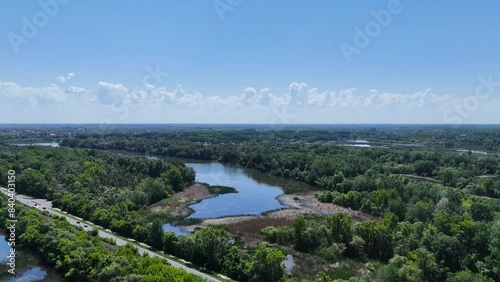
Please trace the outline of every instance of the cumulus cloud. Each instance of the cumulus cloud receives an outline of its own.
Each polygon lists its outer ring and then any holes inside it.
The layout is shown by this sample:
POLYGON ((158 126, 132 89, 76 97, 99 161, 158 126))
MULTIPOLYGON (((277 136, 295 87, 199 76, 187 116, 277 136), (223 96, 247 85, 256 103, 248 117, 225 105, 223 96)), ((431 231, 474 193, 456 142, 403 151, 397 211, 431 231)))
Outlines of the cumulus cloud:
MULTIPOLYGON (((65 104, 72 102, 84 107, 91 105, 106 107, 110 105, 114 107, 120 107, 124 105, 131 109, 167 108, 171 109, 194 108, 208 110, 234 110, 242 112, 247 111, 251 113, 261 111, 271 113, 276 109, 288 108, 311 113, 327 112, 336 109, 335 113, 348 113, 355 109, 368 113, 383 112, 390 108, 390 112, 403 109, 413 109, 423 111, 447 101, 453 100, 451 96, 445 95, 439 95, 428 89, 413 93, 394 93, 372 89, 368 92, 360 93, 354 88, 335 91, 331 90, 321 90, 311 87, 304 82, 292 82, 285 93, 273 93, 271 89, 267 87, 258 89, 253 87, 244 88, 242 92, 230 96, 217 94, 205 95, 196 91, 186 90, 182 85, 178 85, 173 88, 161 87, 149 84, 131 89, 122 84, 104 81, 100 81, 92 88, 86 88, 74 85, 64 87, 60 84, 52 84, 42 87, 24 87, 12 82, 0 82, 0 103, 15 103, 25 105, 50 104, 65 104)), ((70 73, 59 80, 67 82, 73 78, 74 74, 70 73)))
POLYGON ((16 98, 20 96, 22 91, 21 92, 21 87, 17 84, 13 82, 0 82, 0 95, 5 98, 8 99, 12 98, 16 98))
POLYGON ((361 104, 364 98, 361 96, 357 96, 356 94, 356 90, 355 88, 351 88, 349 89, 340 91, 339 93, 333 92, 331 92, 329 101, 327 102, 326 106, 335 107, 357 107, 361 104))
POLYGON ((64 90, 65 93, 78 94, 87 93, 87 90, 85 88, 74 86, 70 86, 64 90))
POLYGON ((128 102, 128 95, 129 93, 128 88, 121 84, 115 84, 108 82, 100 81, 98 84, 97 99, 99 103, 111 105, 112 104, 116 105, 120 105, 128 102))
POLYGON ((253 88, 252 87, 249 87, 245 88, 241 97, 241 100, 244 105, 254 105, 258 99, 257 91, 253 88))
POLYGON ((294 82, 289 85, 289 91, 280 95, 273 94, 270 88, 263 88, 258 90, 253 87, 246 87, 241 94, 224 97, 217 95, 205 96, 198 92, 187 92, 182 85, 178 85, 172 90, 162 87, 156 88, 152 85, 147 85, 144 90, 136 93, 130 93, 124 85, 107 85, 106 93, 111 92, 122 98, 122 102, 130 102, 141 103, 147 101, 155 103, 174 104, 193 107, 218 108, 266 107, 284 107, 288 106, 301 107, 359 108, 382 107, 398 105, 409 105, 415 107, 422 107, 440 103, 450 98, 449 96, 434 94, 430 88, 420 92, 405 94, 383 92, 373 89, 364 95, 358 94, 356 89, 352 88, 339 91, 320 91, 316 88, 311 88, 304 82, 298 83, 294 82))
POLYGON ((185 93, 180 97, 176 99, 177 104, 181 104, 189 106, 203 106, 202 101, 202 97, 201 93, 197 92, 196 92, 192 94, 187 94, 185 93))
POLYGON ((288 92, 290 103, 293 105, 306 105, 309 97, 310 91, 306 83, 302 82, 303 83, 299 83, 293 82, 289 87, 289 94, 288 92))
POLYGON ((382 93, 376 90, 372 89, 369 96, 365 98, 363 102, 363 106, 368 107, 374 107, 392 105, 398 104, 403 105, 409 105, 417 107, 422 107, 441 103, 448 100, 452 98, 452 97, 448 95, 444 95, 440 96, 433 93, 432 89, 427 89, 423 91, 417 92, 413 94, 401 94, 384 92, 382 93))
POLYGON ((0 82, 0 100, 6 103, 29 105, 33 105, 49 103, 63 103, 67 102, 67 98, 65 93, 58 85, 54 84, 50 84, 49 86, 41 87, 25 87, 21 86, 16 83, 12 82, 0 82))
POLYGON ((132 103, 139 104, 143 102, 147 99, 148 95, 147 91, 137 90, 130 93, 129 92, 128 99, 126 99, 132 103))
POLYGON ((65 83, 71 80, 75 75, 75 74, 71 72, 69 73, 65 76, 59 76, 56 78, 57 82, 63 84, 61 83, 65 83))
POLYGON ((327 104, 331 98, 331 93, 329 92, 319 92, 316 88, 312 88, 314 89, 311 89, 308 95, 307 105, 318 106, 323 106, 327 104))
MULTIPOLYGON (((248 86, 240 97, 240 101, 242 106, 280 106, 288 104, 289 97, 284 96, 280 97, 275 95, 271 93, 269 88, 265 88, 261 89, 259 93, 257 93, 256 89, 248 86)), ((231 103, 228 105, 236 105, 239 103, 231 103)))
MULTIPOLYGON (((163 104, 174 104, 195 107, 221 108, 258 107, 277 107, 290 106, 297 107, 370 108, 389 107, 397 105, 405 105, 419 108, 443 103, 453 98, 448 95, 437 95, 430 89, 418 92, 405 94, 385 92, 373 89, 362 95, 358 94, 355 88, 338 91, 321 91, 316 88, 311 88, 304 82, 298 83, 294 82, 289 85, 289 91, 280 95, 273 94, 270 88, 264 88, 257 90, 252 87, 248 87, 243 90, 242 94, 223 97, 219 95, 204 96, 199 92, 187 92, 182 85, 177 85, 173 90, 148 84, 136 90, 131 90, 124 85, 100 80, 96 91, 74 85, 64 88, 55 83, 44 87, 23 87, 13 82, 0 82, 0 97, 6 101, 21 101, 33 104, 41 102, 51 102, 64 103, 73 94, 85 94, 93 97, 94 102, 105 105, 140 104, 144 103, 163 104)), ((64 77, 65 83, 75 75, 71 73, 64 77)))
POLYGON ((176 93, 168 91, 165 87, 160 87, 158 88, 153 90, 152 92, 153 98, 155 98, 159 100, 159 101, 163 103, 170 104, 174 103, 174 102, 176 98, 176 93))
POLYGON ((184 90, 182 85, 177 85, 174 90, 170 91, 164 87, 159 87, 155 89, 153 85, 146 85, 146 87, 151 94, 151 98, 165 104, 172 104, 176 103, 185 104, 190 104, 195 105, 199 103, 198 99, 201 99, 201 94, 199 93, 189 94, 184 90))

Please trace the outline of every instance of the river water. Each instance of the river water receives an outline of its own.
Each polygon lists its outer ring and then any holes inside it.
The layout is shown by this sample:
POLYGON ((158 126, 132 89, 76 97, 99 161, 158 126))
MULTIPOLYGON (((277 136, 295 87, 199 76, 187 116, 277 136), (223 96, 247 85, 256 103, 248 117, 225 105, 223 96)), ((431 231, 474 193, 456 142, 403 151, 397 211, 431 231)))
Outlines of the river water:
MULTIPOLYGON (((9 274, 0 279, 0 281, 9 282, 15 282, 20 281, 24 282, 41 281, 47 276, 47 272, 43 267, 36 265, 30 265, 29 267, 20 272, 16 270, 16 275, 9 274)), ((0 232, 0 263, 5 265, 8 261, 7 257, 10 253, 10 247, 5 239, 5 235, 0 232)), ((22 259, 22 252, 26 252, 26 250, 21 250, 23 251, 16 250, 16 260, 22 259)))
POLYGON ((186 162, 186 165, 193 168, 196 173, 196 181, 216 185, 228 186, 236 189, 238 193, 223 194, 216 197, 206 199, 196 204, 189 206, 195 211, 188 218, 214 218, 227 216, 250 215, 258 215, 267 211, 285 208, 276 198, 284 193, 283 189, 307 190, 308 186, 300 183, 258 172, 254 170, 247 169, 225 164, 205 162, 186 162))
POLYGON ((41 143, 20 143, 14 144, 12 145, 19 146, 23 146, 21 147, 28 146, 36 146, 49 147, 53 147, 55 148, 60 147, 60 144, 56 142, 43 142, 41 143))

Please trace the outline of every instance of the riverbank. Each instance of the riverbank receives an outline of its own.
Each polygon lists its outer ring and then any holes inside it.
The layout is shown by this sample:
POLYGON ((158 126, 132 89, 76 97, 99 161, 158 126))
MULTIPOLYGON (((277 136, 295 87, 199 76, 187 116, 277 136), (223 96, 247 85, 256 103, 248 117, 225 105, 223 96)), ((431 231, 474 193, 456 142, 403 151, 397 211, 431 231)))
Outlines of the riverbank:
POLYGON ((183 191, 175 193, 170 197, 154 204, 150 206, 143 212, 143 216, 153 217, 157 216, 174 220, 184 219, 194 212, 189 206, 197 203, 203 200, 227 193, 236 193, 237 191, 233 187, 213 186, 203 183, 195 183, 183 191))
POLYGON ((191 232, 198 228, 202 228, 212 226, 225 225, 228 229, 234 231, 244 229, 247 231, 241 232, 236 232, 236 235, 243 235, 260 231, 259 227, 271 226, 291 226, 293 219, 299 216, 308 214, 313 215, 330 215, 340 212, 351 215, 355 220, 379 220, 379 218, 372 215, 361 212, 330 203, 322 203, 315 197, 315 191, 303 194, 282 194, 276 198, 281 204, 290 207, 277 210, 269 211, 260 215, 248 215, 224 217, 207 219, 202 220, 200 223, 191 225, 184 227, 187 231, 191 232), (253 226, 248 228, 244 225, 253 226))
MULTIPOLYGON (((311 192, 303 194, 285 194, 278 197, 277 199, 283 204, 299 210, 303 213, 323 215, 327 215, 334 214, 340 212, 350 215, 357 220, 379 220, 379 218, 375 216, 338 205, 331 203, 323 203, 318 200, 316 196, 316 192, 311 192)), ((280 211, 275 211, 270 213, 279 214, 280 211)))
MULTIPOLYGON (((21 246, 16 246, 16 265, 15 269, 16 275, 8 274, 9 267, 6 260, 1 260, 5 258, 0 258, 1 263, 0 264, 0 281, 24 281, 24 279, 37 278, 44 281, 52 281, 56 282, 63 281, 60 274, 52 267, 45 264, 37 255, 37 254, 28 249, 21 246)), ((0 228, 0 236, 5 235, 6 231, 0 228)), ((7 241, 0 241, 0 244, 5 244, 7 247, 7 241)))

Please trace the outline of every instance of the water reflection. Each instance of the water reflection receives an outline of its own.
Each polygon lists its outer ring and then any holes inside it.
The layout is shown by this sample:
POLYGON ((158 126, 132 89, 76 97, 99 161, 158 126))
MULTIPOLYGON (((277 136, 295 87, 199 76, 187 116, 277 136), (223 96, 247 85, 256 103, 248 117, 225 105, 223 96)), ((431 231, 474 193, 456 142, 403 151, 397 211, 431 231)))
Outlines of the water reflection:
POLYGON ((12 145, 24 147, 25 146, 39 146, 48 147, 52 147, 57 148, 55 147, 60 147, 60 144, 56 142, 44 142, 40 143, 28 143, 18 144, 14 144, 12 145))
POLYGON ((187 231, 182 227, 169 224, 164 224, 163 227, 164 232, 171 232, 178 236, 186 235, 190 235, 192 233, 187 231))
POLYGON ((185 164, 196 171, 196 181, 207 183, 211 185, 220 185, 234 187, 239 193, 224 194, 217 197, 206 199, 196 204, 189 206, 195 211, 189 218, 213 218, 226 216, 247 215, 257 215, 270 210, 274 210, 287 207, 280 203, 276 198, 283 193, 283 184, 290 185, 294 182, 281 178, 259 173, 255 171, 218 163, 207 163, 189 162, 185 164))
POLYGON ((7 282, 28 282, 41 281, 47 276, 47 272, 42 269, 43 268, 36 266, 38 267, 33 267, 23 271, 11 277, 6 280, 3 281, 7 282))
POLYGON ((10 246, 8 246, 8 242, 5 240, 5 236, 4 235, 0 235, 0 263, 2 263, 2 264, 8 261, 7 255, 8 256, 10 252, 10 246))
MULTIPOLYGON (((2 281, 9 282, 24 282, 41 281, 47 276, 47 272, 43 268, 39 266, 32 266, 27 269, 20 272, 16 273, 16 275, 10 276, 5 277, 2 281)), ((10 247, 5 239, 5 235, 0 234, 0 263, 5 264, 8 260, 7 256, 10 254, 10 247)), ((18 250, 17 256, 21 255, 18 250)))

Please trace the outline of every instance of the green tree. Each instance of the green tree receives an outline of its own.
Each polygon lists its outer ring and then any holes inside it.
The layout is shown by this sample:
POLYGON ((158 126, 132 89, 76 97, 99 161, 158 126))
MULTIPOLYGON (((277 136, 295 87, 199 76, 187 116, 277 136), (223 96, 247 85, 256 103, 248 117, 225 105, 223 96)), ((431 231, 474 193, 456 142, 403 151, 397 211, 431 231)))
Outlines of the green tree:
POLYGON ((447 282, 493 282, 493 280, 478 273, 474 273, 469 270, 463 270, 452 274, 448 277, 447 282))
POLYGON ((34 169, 28 168, 19 175, 17 179, 17 189, 19 193, 25 193, 32 196, 37 197, 45 198, 48 191, 49 184, 43 174, 39 171, 34 169))
POLYGON ((144 192, 148 196, 148 200, 149 204, 155 203, 161 200, 166 196, 167 192, 164 182, 158 179, 151 178, 147 178, 142 181, 141 181, 136 189, 136 190, 144 192))
POLYGON ((497 224, 497 225, 493 227, 491 232, 490 239, 489 247, 490 255, 486 260, 487 261, 489 265, 489 269, 490 269, 495 280, 496 281, 500 281, 500 225, 497 224))
POLYGON ((327 234, 326 234, 328 241, 329 246, 332 242, 348 244, 352 239, 352 217, 349 215, 347 216, 342 213, 337 213, 330 216, 325 217, 325 226, 327 230, 327 234))
POLYGON ((424 248, 419 248, 409 254, 408 256, 411 262, 419 268, 422 272, 422 276, 423 280, 428 281, 442 281, 444 277, 445 272, 441 269, 435 256, 433 253, 424 248))
POLYGON ((181 191, 183 187, 181 186, 182 182, 182 175, 180 169, 176 167, 172 167, 160 176, 164 179, 164 180, 167 185, 171 185, 174 191, 181 191))
POLYGON ((423 176, 428 176, 428 177, 432 176, 436 167, 436 165, 434 162, 430 161, 425 161, 419 160, 414 163, 414 169, 416 174, 423 176))
POLYGON ((164 232, 163 229, 163 225, 160 220, 156 219, 154 219, 149 229, 147 243, 157 249, 162 249, 163 237, 164 232))
POLYGON ((175 249, 177 241, 177 236, 172 232, 165 232, 163 235, 162 241, 163 247, 164 252, 170 254, 175 254, 175 249))
POLYGON ((298 250, 304 250, 305 247, 304 232, 306 228, 305 221, 304 217, 300 216, 299 216, 294 219, 293 223, 293 227, 295 240, 295 248, 298 250))
POLYGON ((264 245, 260 245, 255 251, 255 253, 253 254, 251 262, 249 266, 249 271, 250 281, 260 282, 263 281, 280 281, 284 274, 285 273, 283 263, 285 256, 279 249, 268 247, 264 245))
POLYGON ((470 212, 473 219, 477 221, 491 221, 494 219, 493 212, 493 208, 488 204, 480 200, 474 200, 470 207, 470 212))

